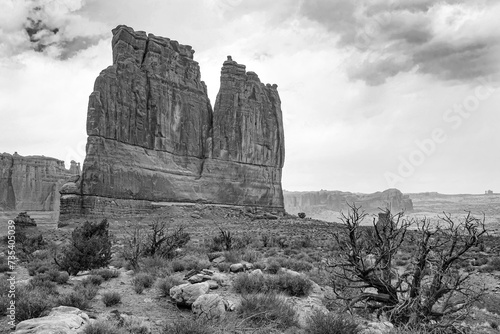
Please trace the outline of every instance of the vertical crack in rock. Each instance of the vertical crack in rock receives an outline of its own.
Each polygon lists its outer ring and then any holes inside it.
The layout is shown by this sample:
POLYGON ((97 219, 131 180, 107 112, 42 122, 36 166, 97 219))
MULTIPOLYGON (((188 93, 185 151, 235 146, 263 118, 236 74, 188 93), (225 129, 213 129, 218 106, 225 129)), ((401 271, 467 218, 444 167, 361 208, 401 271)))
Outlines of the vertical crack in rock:
POLYGON ((11 163, 8 170, 7 185, 7 194, 6 203, 7 209, 14 210, 16 210, 16 198, 12 180, 13 178, 14 164, 14 160, 12 157, 11 162, 11 163))
POLYGON ((87 152, 80 181, 73 187, 66 187, 61 198, 61 220, 87 215, 101 215, 140 212, 151 209, 151 202, 195 202, 259 207, 278 211, 283 210, 281 175, 284 158, 283 124, 279 97, 275 86, 263 85, 255 73, 245 71, 245 66, 237 63, 228 57, 221 68, 221 85, 213 111, 207 93, 207 88, 201 78, 199 64, 193 60, 194 51, 190 46, 124 26, 119 26, 112 30, 113 65, 102 71, 97 79, 89 101, 87 120, 87 152))

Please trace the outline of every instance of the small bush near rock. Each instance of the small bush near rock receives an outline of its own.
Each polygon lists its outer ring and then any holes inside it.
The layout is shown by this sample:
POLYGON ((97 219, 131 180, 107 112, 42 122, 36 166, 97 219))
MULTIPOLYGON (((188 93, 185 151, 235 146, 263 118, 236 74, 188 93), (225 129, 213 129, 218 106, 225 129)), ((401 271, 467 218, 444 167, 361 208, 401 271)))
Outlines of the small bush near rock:
POLYGON ((119 293, 117 292, 104 292, 102 296, 102 300, 106 307, 116 305, 121 302, 121 297, 119 293))
POLYGON ((177 259, 174 260, 170 263, 172 264, 170 264, 173 271, 173 272, 177 272, 184 271, 186 266, 186 264, 184 261, 177 259))
POLYGON ((115 278, 119 277, 120 273, 118 270, 114 269, 104 268, 100 268, 102 269, 94 269, 90 271, 91 276, 92 275, 96 275, 100 276, 106 281, 110 280, 111 278, 115 278))
POLYGON ((29 284, 24 287, 21 286, 17 288, 16 295, 16 321, 19 322, 26 320, 43 316, 45 312, 49 310, 54 306, 52 294, 46 290, 29 284))
POLYGON ((248 250, 242 255, 241 259, 250 263, 255 263, 261 259, 262 255, 260 252, 254 250, 248 250))
POLYGON ((288 304, 281 298, 277 295, 272 293, 266 294, 250 294, 243 297, 241 304, 237 311, 243 322, 252 327, 259 328, 272 324, 278 328, 283 329, 297 325, 297 316, 292 306, 288 304))
POLYGON ((357 334, 361 332, 362 328, 360 327, 348 316, 335 315, 331 313, 325 314, 323 312, 317 311, 311 317, 307 325, 306 332, 308 334, 357 334))
POLYGON ((36 290, 36 289, 45 291, 48 294, 57 294, 57 288, 55 283, 51 281, 50 276, 46 274, 38 274, 32 278, 29 282, 27 286, 28 289, 32 290, 36 290))
POLYGON ((89 285, 89 284, 97 286, 99 286, 104 282, 104 278, 100 275, 89 275, 89 276, 85 278, 82 282, 85 285, 89 285))
POLYGON ((91 304, 91 299, 87 299, 86 295, 85 294, 82 290, 78 291, 74 291, 67 294, 63 295, 59 298, 57 302, 59 305, 75 307, 82 310, 90 308, 91 304))
POLYGON ((225 251, 223 256, 224 256, 226 262, 231 264, 238 263, 241 261, 241 257, 239 253, 237 251, 233 250, 229 251, 225 251))
POLYGON ((193 270, 191 269, 199 270, 206 269, 210 268, 211 264, 208 260, 202 259, 199 258, 193 255, 192 255, 182 258, 182 259, 184 263, 184 270, 193 270))
POLYGON ((173 287, 185 283, 180 280, 174 278, 170 276, 168 276, 158 281, 157 286, 158 290, 160 291, 160 295, 163 297, 168 297, 170 294, 170 289, 173 287))
POLYGON ((281 266, 278 261, 274 260, 270 260, 268 263, 267 268, 266 266, 266 271, 271 274, 277 274, 278 272, 281 268, 281 266))
POLYGON ((304 296, 308 294, 312 287, 312 283, 308 278, 301 275, 296 275, 287 273, 276 275, 254 275, 246 273, 241 273, 233 280, 233 288, 236 292, 245 294, 250 293, 284 292, 291 296, 304 296))
POLYGON ((50 262, 42 260, 35 260, 27 264, 28 273, 31 277, 39 273, 45 273, 51 270, 51 266, 50 262))
POLYGON ((96 321, 92 323, 90 323, 84 328, 83 333, 84 334, 119 334, 119 331, 111 324, 107 322, 100 320, 102 321, 96 321))
POLYGON ((221 272, 229 272, 230 270, 231 263, 230 265, 230 263, 222 262, 217 265, 218 270, 221 272))
POLYGON ((146 273, 142 273, 138 274, 133 278, 132 283, 134 287, 134 291, 139 294, 141 294, 142 293, 144 289, 150 288, 153 284, 155 280, 155 277, 150 274, 146 273))
POLYGON ((301 275, 297 275, 285 273, 286 274, 280 274, 271 277, 273 280, 276 287, 275 288, 276 290, 284 292, 292 296, 304 296, 308 294, 312 287, 312 282, 308 278, 301 275))
POLYGON ((75 288, 75 292, 80 293, 84 295, 86 299, 91 300, 96 297, 99 287, 89 282, 87 283, 83 281, 81 283, 77 284, 75 288))

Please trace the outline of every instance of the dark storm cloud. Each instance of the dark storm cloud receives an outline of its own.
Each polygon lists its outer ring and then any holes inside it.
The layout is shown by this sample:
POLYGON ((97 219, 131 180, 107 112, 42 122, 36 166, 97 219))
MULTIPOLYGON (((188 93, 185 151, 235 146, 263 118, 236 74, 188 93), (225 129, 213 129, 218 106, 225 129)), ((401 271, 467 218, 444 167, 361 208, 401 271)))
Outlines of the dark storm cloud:
POLYGON ((466 81, 482 76, 499 72, 498 63, 500 32, 497 26, 487 21, 479 32, 476 27, 481 18, 468 15, 468 10, 483 14, 495 7, 495 3, 487 0, 477 2, 452 0, 438 2, 427 0, 394 1, 342 0, 308 0, 302 2, 300 12, 302 16, 323 26, 334 35, 339 37, 338 46, 355 52, 361 57, 348 57, 349 78, 362 80, 371 85, 383 84, 387 78, 415 69, 420 73, 432 75, 440 79, 466 81), (448 29, 456 31, 456 35, 444 35, 448 29))
POLYGON ((2 41, 0 47, 0 57, 8 57, 32 50, 45 54, 50 57, 63 60, 70 58, 82 51, 96 44, 102 39, 106 37, 106 33, 101 23, 93 22, 77 13, 84 5, 84 0, 62 0, 57 2, 48 0, 20 0, 12 3, 14 15, 0 23, 0 36, 2 41))

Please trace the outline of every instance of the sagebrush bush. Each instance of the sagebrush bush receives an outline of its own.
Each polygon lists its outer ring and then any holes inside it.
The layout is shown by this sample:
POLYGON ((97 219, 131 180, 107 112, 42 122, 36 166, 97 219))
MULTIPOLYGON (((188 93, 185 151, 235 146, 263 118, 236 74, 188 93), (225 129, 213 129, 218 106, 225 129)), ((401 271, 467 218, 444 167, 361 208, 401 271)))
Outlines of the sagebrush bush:
POLYGON ((181 259, 183 261, 184 265, 184 270, 193 270, 191 269, 199 270, 206 269, 210 268, 211 264, 208 260, 204 259, 200 259, 200 258, 193 255, 188 255, 190 256, 186 256, 181 259))
POLYGON ((265 293, 269 291, 269 287, 267 284, 268 280, 262 275, 251 275, 247 273, 240 273, 234 278, 232 286, 235 292, 243 294, 256 293, 265 293))
POLYGON ((170 263, 173 272, 177 272, 184 271, 186 266, 186 263, 183 261, 179 259, 175 259, 170 263))
POLYGON ((59 268, 67 272, 71 275, 76 275, 79 271, 105 267, 111 262, 111 241, 109 235, 109 225, 106 218, 99 223, 93 223, 86 221, 83 225, 78 227, 73 230, 71 244, 58 254, 54 259, 59 268))
POLYGON ((231 264, 224 262, 220 262, 222 263, 217 264, 217 267, 220 272, 229 272, 230 270, 230 268, 231 264))
POLYGON ((91 285, 99 286, 104 282, 104 278, 100 275, 97 275, 93 274, 91 275, 90 275, 81 281, 85 285, 93 284, 91 285))
POLYGON ((297 316, 295 311, 292 306, 287 303, 277 295, 272 293, 266 294, 251 294, 243 296, 241 303, 237 310, 237 312, 242 319, 244 319, 243 322, 254 328, 258 328, 267 326, 271 324, 281 329, 285 329, 297 325, 297 316))
POLYGON ((170 289, 175 286, 182 284, 183 284, 183 282, 170 276, 164 278, 159 280, 157 283, 157 287, 162 297, 166 297, 170 296, 170 289))
POLYGON ((235 292, 244 294, 253 293, 263 293, 282 292, 292 296, 304 296, 308 294, 312 287, 312 282, 307 278, 301 275, 295 275, 286 273, 275 275, 254 275, 246 273, 239 273, 233 282, 233 288, 235 292))
POLYGON ((192 319, 180 319, 166 325, 161 334, 211 334, 215 333, 215 331, 210 324, 199 319, 194 320, 192 319))
POLYGON ((316 311, 310 318, 307 324, 306 331, 307 334, 357 334, 362 332, 362 328, 355 323, 348 315, 338 315, 330 313, 326 314, 320 311, 316 311))
POLYGON ((237 251, 233 250, 229 251, 225 251, 223 256, 224 256, 226 262, 231 264, 238 263, 241 261, 241 257, 239 253, 237 251))
POLYGON ((160 256, 147 256, 149 257, 142 258, 139 262, 140 271, 144 272, 149 273, 156 276, 168 274, 170 271, 170 261, 160 256))
POLYGON ((85 326, 84 331, 83 329, 83 334, 120 334, 120 333, 117 328, 108 322, 102 320, 98 320, 85 326))
POLYGON ((45 273, 51 270, 53 267, 49 261, 45 260, 38 260, 38 259, 28 263, 27 267, 29 276, 33 276, 39 273, 45 273))
POLYGON ((110 279, 119 277, 120 273, 118 270, 114 269, 105 268, 102 268, 98 269, 94 269, 90 271, 90 275, 95 275, 100 276, 106 281, 110 280, 110 279))
POLYGON ((87 296, 83 290, 76 290, 78 291, 73 291, 67 294, 65 294, 59 297, 57 301, 58 304, 64 306, 68 306, 75 307, 79 309, 84 310, 90 308, 91 304, 91 299, 88 299, 87 296))
POLYGON ((76 285, 74 291, 78 293, 83 295, 86 299, 91 300, 97 295, 99 288, 99 287, 93 284, 89 281, 85 282, 82 281, 82 283, 76 285))
POLYGON ((273 259, 271 260, 269 260, 267 265, 265 270, 271 274, 277 274, 281 268, 281 266, 279 262, 273 259))
POLYGON ((279 274, 275 276, 270 276, 272 282, 273 282, 275 290, 284 292, 291 296, 306 296, 310 291, 312 287, 312 282, 306 277, 299 275, 285 273, 283 274, 279 274))
POLYGON ((255 263, 261 259, 262 255, 261 253, 255 250, 248 250, 244 252, 242 256, 241 255, 242 260, 246 261, 250 263, 255 263))
POLYGON ((16 294, 16 321, 18 322, 42 316, 54 306, 53 294, 52 294, 46 290, 31 286, 29 284, 25 287, 21 286, 17 287, 16 294))
POLYGON ((132 283, 134 287, 135 292, 139 294, 141 294, 142 293, 144 289, 150 288, 153 284, 155 280, 155 277, 150 274, 146 273, 139 273, 132 279, 132 283))
POLYGON ((45 274, 38 274, 36 275, 30 279, 29 283, 27 284, 27 288, 33 290, 35 289, 42 290, 49 294, 57 294, 57 290, 56 283, 52 282, 49 275, 45 274))
POLYGON ((102 300, 106 307, 112 306, 117 304, 121 302, 121 297, 119 293, 117 292, 104 292, 102 296, 102 300))

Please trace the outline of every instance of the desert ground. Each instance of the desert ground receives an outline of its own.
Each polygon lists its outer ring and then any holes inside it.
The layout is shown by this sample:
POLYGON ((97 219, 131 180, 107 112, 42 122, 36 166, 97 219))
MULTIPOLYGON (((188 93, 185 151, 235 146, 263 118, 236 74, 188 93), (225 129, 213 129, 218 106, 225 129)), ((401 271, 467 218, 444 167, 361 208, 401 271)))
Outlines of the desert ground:
MULTIPOLYGON (((64 297, 73 293, 99 273, 95 271, 82 271, 53 287, 50 307, 55 307, 65 299, 65 305, 78 305, 94 322, 104 320, 115 327, 114 331, 88 331, 84 333, 341 333, 333 331, 321 331, 307 327, 307 319, 318 310, 338 315, 359 325, 357 331, 345 331, 345 333, 385 333, 396 334, 425 332, 394 328, 388 321, 366 311, 344 312, 342 304, 336 297, 331 286, 333 278, 325 266, 334 254, 335 234, 343 230, 341 224, 309 218, 301 219, 292 215, 273 217, 279 219, 256 219, 257 215, 242 208, 231 209, 198 204, 165 206, 152 214, 140 217, 109 218, 109 231, 112 242, 112 260, 108 269, 114 272, 113 277, 98 283, 94 295, 89 297, 86 303, 70 302, 64 297), (263 277, 297 275, 309 282, 305 293, 279 293, 301 321, 284 320, 282 314, 256 321, 254 316, 241 311, 242 303, 248 297, 235 282, 258 271, 263 277), (170 259, 141 257, 138 267, 132 268, 122 256, 131 233, 137 227, 148 232, 151 222, 165 222, 169 232, 181 226, 190 236, 189 242, 170 259), (171 287, 187 282, 186 278, 194 274, 213 276, 209 295, 217 295, 226 302, 224 317, 202 322, 192 311, 192 306, 184 306, 172 297, 171 287), (211 246, 215 237, 219 236, 221 229, 231 233, 234 247, 217 253, 211 246), (138 278, 142 275, 152 281, 142 291, 136 289, 138 278), (117 303, 106 306, 104 301, 112 294, 119 296, 117 303), (204 329, 187 329, 188 322, 204 329), (233 270, 231 266, 241 264, 243 269, 233 270)), ((500 320, 500 274, 498 238, 488 237, 485 248, 472 250, 464 258, 461 270, 471 274, 470 284, 476 289, 486 288, 484 296, 475 303, 469 314, 461 323, 472 333, 497 333, 500 320)), ((17 278, 19 287, 52 269, 57 271, 51 251, 62 247, 70 241, 73 229, 83 223, 79 220, 58 226, 55 212, 27 212, 38 224, 30 233, 41 233, 46 245, 18 263, 17 278)), ((484 212, 487 217, 488 229, 498 223, 500 209, 494 205, 500 196, 488 197, 459 195, 453 196, 414 196, 414 212, 409 213, 409 217, 434 217, 441 211, 459 215, 465 210, 484 212)), ((402 273, 412 261, 412 253, 404 246, 395 255, 396 269, 402 273)), ((2 315, 1 323, 4 333, 9 333, 8 318, 2 315)), ((18 212, 2 212, 2 220, 15 218, 18 212)), ((37 316, 47 315, 49 308, 37 316)), ((8 229, 2 228, 2 238, 8 229)), ((372 221, 368 216, 366 226, 372 221)))

